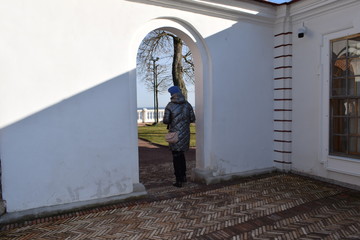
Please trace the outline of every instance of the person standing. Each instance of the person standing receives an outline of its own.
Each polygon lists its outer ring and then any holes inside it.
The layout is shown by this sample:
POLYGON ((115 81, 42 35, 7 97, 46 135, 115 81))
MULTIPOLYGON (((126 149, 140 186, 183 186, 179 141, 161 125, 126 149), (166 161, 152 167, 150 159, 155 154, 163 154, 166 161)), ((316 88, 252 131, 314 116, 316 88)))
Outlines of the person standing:
POLYGON ((178 187, 182 187, 182 184, 187 181, 186 176, 186 161, 185 157, 184 152, 189 150, 190 140, 190 123, 195 123, 195 115, 193 109, 191 105, 185 98, 178 86, 171 86, 168 90, 171 96, 171 100, 167 105, 165 109, 163 120, 163 124, 168 124, 168 128, 170 132, 178 132, 178 141, 175 143, 169 143, 169 147, 172 152, 173 160, 174 172, 176 181, 172 186, 178 187))

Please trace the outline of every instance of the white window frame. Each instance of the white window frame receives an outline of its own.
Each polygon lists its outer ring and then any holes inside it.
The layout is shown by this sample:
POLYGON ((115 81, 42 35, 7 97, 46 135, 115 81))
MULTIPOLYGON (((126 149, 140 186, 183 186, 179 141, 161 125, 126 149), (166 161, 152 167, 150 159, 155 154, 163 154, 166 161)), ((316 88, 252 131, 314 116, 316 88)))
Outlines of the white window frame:
POLYGON ((360 161, 358 158, 344 157, 332 155, 329 154, 329 133, 330 129, 329 122, 329 110, 330 108, 329 103, 330 98, 329 94, 331 85, 330 86, 331 75, 330 77, 331 55, 331 40, 333 40, 353 35, 360 33, 360 30, 352 28, 350 28, 326 34, 323 35, 323 44, 321 48, 321 65, 322 85, 321 116, 322 114, 321 123, 321 142, 320 161, 328 171, 340 173, 355 176, 360 176, 360 161))

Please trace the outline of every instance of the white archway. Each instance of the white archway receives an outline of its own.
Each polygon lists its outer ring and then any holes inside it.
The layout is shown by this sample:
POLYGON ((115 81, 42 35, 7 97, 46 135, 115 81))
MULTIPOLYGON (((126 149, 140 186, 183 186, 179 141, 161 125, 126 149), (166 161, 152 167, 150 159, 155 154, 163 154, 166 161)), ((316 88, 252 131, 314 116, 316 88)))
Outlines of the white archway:
MULTIPOLYGON (((130 54, 131 68, 132 70, 129 75, 130 81, 129 85, 132 98, 129 100, 131 109, 137 109, 136 98, 137 93, 136 88, 136 57, 139 46, 148 33, 154 30, 159 29, 165 30, 174 33, 182 39, 190 49, 192 53, 195 65, 195 105, 197 122, 196 120, 197 149, 196 152, 196 170, 202 172, 210 165, 210 158, 209 154, 211 134, 212 104, 212 97, 211 60, 209 51, 203 38, 190 24, 179 19, 173 18, 158 18, 149 21, 139 29, 133 41, 133 43, 129 53, 130 54)), ((131 120, 133 132, 132 141, 136 147, 138 146, 137 139, 137 133, 136 116, 135 110, 131 120)), ((137 161, 133 166, 133 179, 134 183, 138 183, 139 179, 139 166, 137 161)))

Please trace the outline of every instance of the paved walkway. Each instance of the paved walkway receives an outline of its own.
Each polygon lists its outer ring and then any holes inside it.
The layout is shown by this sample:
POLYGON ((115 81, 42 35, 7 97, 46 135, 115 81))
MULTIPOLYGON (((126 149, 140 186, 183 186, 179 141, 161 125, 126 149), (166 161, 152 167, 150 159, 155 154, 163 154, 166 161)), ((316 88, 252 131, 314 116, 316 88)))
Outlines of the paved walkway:
MULTIPOLYGON (((179 189, 171 186, 173 178, 172 170, 171 155, 167 148, 150 145, 143 141, 139 141, 140 165, 141 182, 147 187, 149 194, 146 198, 128 201, 109 206, 92 209, 10 225, 3 226, 0 235, 0 239, 40 239, 44 240, 65 239, 73 240, 78 239, 100 240, 111 239, 291 239, 360 239, 360 192, 352 190, 292 174, 273 173, 210 186, 197 184, 190 182, 184 187, 179 189)), ((194 166, 194 149, 187 154, 189 169, 194 166)))

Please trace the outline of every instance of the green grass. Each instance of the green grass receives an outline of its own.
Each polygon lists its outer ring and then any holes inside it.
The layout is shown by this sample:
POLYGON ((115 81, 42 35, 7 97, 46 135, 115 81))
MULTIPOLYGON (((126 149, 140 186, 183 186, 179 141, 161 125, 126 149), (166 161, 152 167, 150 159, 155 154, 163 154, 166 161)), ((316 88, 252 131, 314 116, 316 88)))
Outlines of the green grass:
MULTIPOLYGON (((165 128, 168 126, 162 123, 155 125, 138 126, 138 138, 143 139, 159 145, 168 146, 168 143, 165 141, 164 136, 169 131, 165 128)), ((191 134, 190 139, 190 147, 195 147, 196 145, 196 141, 195 124, 191 124, 190 129, 191 134)))

